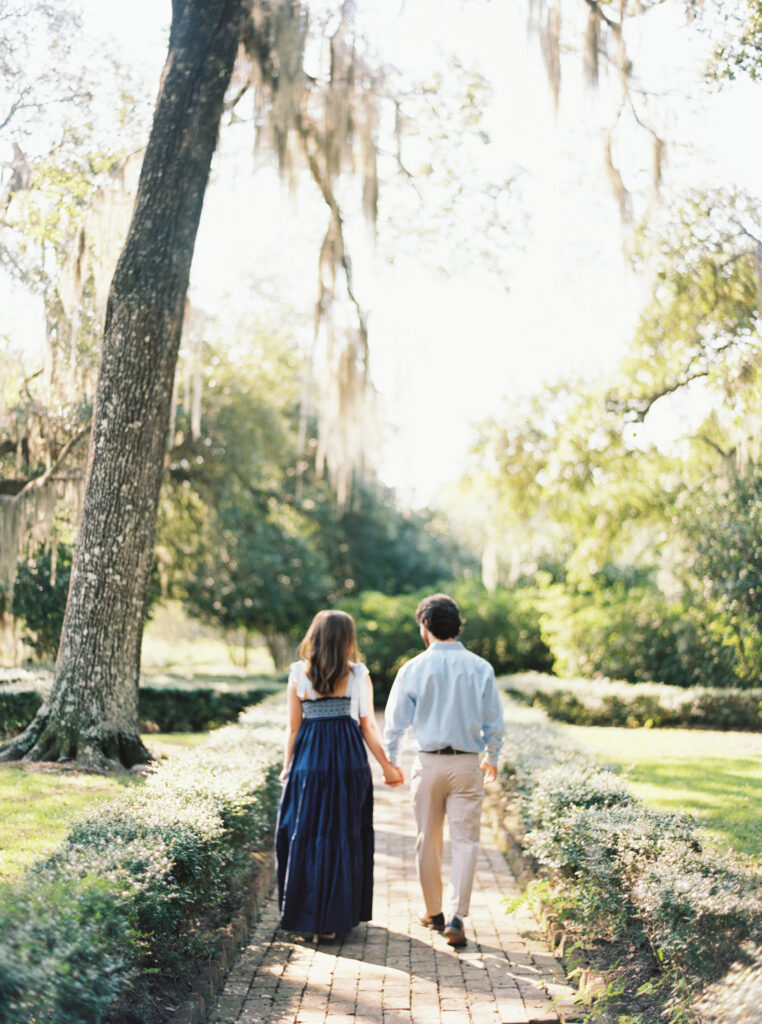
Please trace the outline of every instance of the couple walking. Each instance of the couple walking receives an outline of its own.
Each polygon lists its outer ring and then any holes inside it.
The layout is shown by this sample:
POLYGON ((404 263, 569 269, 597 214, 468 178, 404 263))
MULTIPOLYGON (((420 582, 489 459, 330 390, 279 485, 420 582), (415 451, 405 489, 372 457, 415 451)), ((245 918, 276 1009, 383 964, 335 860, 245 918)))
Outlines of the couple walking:
POLYGON ((401 741, 411 727, 418 750, 411 777, 411 797, 417 826, 416 859, 424 906, 419 918, 422 925, 444 932, 445 940, 452 946, 466 945, 463 921, 468 912, 477 858, 484 782, 493 782, 504 729, 501 704, 491 664, 468 651, 456 638, 463 624, 457 604, 444 594, 435 594, 422 600, 415 615, 426 650, 403 665, 397 675, 387 703, 383 739, 374 718, 372 684, 366 667, 357 661, 354 621, 343 611, 322 611, 315 617, 299 650, 303 660, 291 665, 288 689, 288 728, 282 777, 284 784, 276 832, 276 850, 282 928, 330 940, 372 917, 373 853, 373 797, 371 775, 363 740, 382 768, 386 785, 401 786, 405 780, 399 761, 401 741), (448 818, 452 857, 447 906, 442 901, 442 853, 444 818, 448 818))

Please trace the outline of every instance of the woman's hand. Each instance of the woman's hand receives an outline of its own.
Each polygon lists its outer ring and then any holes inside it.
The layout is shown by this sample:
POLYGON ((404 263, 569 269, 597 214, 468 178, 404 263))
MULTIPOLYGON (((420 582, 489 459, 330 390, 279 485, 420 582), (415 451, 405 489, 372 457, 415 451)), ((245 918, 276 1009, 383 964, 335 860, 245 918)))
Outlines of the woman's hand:
POLYGON ((288 767, 284 767, 279 775, 279 781, 284 785, 288 777, 290 768, 288 767))
POLYGON ((395 765, 389 764, 388 767, 384 766, 383 771, 385 784, 392 787, 397 787, 403 785, 405 780, 404 775, 401 768, 395 765))

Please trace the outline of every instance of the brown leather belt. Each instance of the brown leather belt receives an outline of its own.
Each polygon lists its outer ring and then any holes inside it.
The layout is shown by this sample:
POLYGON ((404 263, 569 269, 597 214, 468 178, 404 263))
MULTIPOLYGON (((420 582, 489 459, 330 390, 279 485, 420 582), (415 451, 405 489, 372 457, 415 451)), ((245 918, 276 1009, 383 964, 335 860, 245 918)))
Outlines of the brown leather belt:
POLYGON ((466 754, 471 752, 469 752, 455 749, 449 746, 437 750, 429 751, 422 751, 430 754, 441 755, 453 755, 466 754))

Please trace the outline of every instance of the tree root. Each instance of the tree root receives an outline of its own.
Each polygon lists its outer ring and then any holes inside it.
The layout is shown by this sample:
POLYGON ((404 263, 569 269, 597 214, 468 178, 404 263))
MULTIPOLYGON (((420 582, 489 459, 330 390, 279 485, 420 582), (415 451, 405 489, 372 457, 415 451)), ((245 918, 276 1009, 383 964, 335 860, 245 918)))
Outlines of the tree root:
POLYGON ((150 762, 153 758, 142 742, 138 733, 101 733, 90 730, 78 734, 75 729, 63 729, 49 721, 48 711, 38 715, 22 734, 0 745, 0 762, 15 761, 40 762, 62 761, 73 762, 86 769, 98 771, 119 771, 150 762))

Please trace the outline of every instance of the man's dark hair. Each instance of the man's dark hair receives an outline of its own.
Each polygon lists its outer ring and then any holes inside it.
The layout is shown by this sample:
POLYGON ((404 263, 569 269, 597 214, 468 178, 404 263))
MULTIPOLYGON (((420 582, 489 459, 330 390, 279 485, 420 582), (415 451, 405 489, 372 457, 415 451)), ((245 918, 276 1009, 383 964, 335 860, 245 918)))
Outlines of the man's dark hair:
POLYGON ((422 622, 438 640, 445 640, 456 637, 464 624, 458 607, 452 598, 444 594, 439 593, 424 598, 420 603, 416 612, 416 620, 420 626, 422 622))

